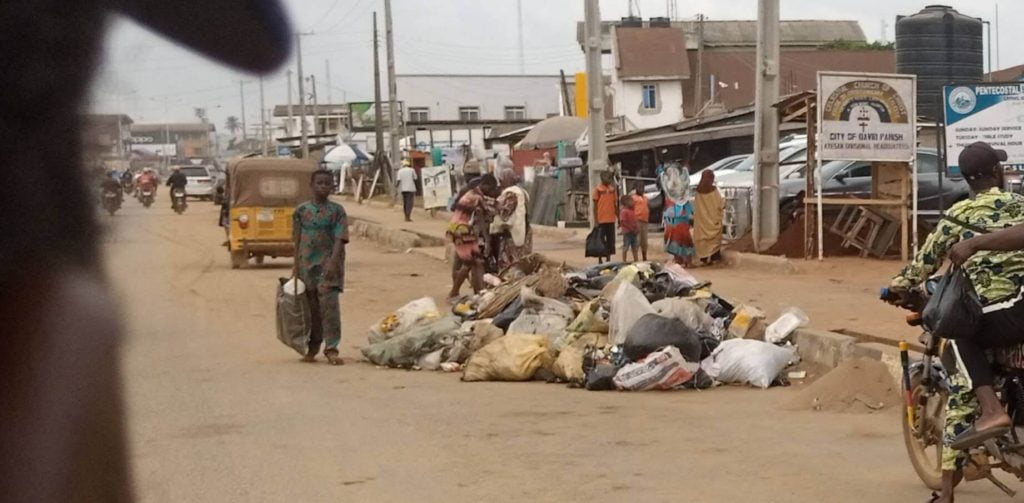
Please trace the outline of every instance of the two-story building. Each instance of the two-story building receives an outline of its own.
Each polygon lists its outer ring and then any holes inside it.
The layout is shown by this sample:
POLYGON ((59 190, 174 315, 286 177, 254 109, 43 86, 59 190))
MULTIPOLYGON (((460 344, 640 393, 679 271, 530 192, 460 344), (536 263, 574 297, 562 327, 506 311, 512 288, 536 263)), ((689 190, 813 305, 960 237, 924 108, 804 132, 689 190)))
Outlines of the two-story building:
POLYGON ((87 155, 101 160, 116 159, 123 159, 127 157, 130 135, 130 128, 133 122, 131 118, 124 114, 82 114, 82 121, 81 136, 83 148, 87 155))
MULTIPOLYGON (((305 109, 307 134, 326 134, 333 135, 342 134, 347 130, 349 123, 349 104, 340 104, 306 104, 305 109)), ((301 116, 302 108, 297 104, 293 104, 289 115, 289 105, 275 105, 272 112, 271 138, 275 140, 285 138, 300 136, 301 132, 301 116)))
POLYGON ((405 105, 403 134, 411 139, 416 150, 429 150, 434 147, 451 148, 466 145, 483 148, 485 139, 495 137, 533 124, 551 116, 561 115, 563 102, 560 75, 495 75, 401 74, 396 76, 398 95, 405 105))
POLYGON ((131 129, 131 149, 132 153, 143 157, 156 156, 181 159, 203 157, 213 157, 215 154, 210 135, 216 131, 213 124, 206 122, 199 123, 151 124, 132 124, 131 129))
POLYGON ((628 131, 663 126, 684 120, 684 82, 690 78, 690 69, 688 64, 685 33, 680 29, 669 26, 633 27, 612 26, 611 101, 613 118, 619 122, 618 128, 628 131))

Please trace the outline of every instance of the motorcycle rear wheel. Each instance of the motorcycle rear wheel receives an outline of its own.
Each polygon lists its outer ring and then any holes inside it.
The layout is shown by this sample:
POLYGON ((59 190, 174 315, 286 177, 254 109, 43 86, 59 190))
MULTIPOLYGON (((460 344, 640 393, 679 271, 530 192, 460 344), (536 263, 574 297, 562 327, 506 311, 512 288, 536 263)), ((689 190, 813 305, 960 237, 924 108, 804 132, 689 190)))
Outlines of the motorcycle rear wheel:
MULTIPOLYGON (((941 466, 942 459, 945 404, 948 397, 948 391, 941 390, 928 399, 924 405, 914 405, 915 424, 911 425, 908 421, 905 412, 900 415, 905 446, 913 468, 925 486, 933 490, 941 490, 942 471, 941 466)), ((921 382, 921 374, 919 370, 911 375, 912 403, 918 404, 920 396, 927 391, 921 382)))

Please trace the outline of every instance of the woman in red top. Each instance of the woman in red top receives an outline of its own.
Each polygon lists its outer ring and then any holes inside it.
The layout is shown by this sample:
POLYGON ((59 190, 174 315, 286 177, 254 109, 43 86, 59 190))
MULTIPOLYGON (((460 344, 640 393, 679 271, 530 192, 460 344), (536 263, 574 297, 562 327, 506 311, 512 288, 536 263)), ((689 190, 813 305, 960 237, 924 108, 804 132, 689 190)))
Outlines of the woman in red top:
POLYGON ((634 210, 634 202, 632 196, 628 195, 623 195, 620 202, 621 208, 619 219, 620 228, 623 235, 623 262, 627 262, 627 252, 632 249, 633 261, 637 262, 637 251, 638 245, 637 238, 639 223, 637 216, 634 210))

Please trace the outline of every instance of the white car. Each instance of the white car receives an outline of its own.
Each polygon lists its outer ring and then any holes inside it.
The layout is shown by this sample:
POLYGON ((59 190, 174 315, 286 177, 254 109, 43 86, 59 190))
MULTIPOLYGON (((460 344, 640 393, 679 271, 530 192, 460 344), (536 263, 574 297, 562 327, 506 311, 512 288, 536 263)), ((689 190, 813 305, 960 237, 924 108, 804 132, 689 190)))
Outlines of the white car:
POLYGON ((203 199, 213 199, 215 188, 215 180, 207 166, 197 165, 190 166, 180 166, 179 171, 186 176, 187 182, 185 189, 186 197, 193 197, 203 199))

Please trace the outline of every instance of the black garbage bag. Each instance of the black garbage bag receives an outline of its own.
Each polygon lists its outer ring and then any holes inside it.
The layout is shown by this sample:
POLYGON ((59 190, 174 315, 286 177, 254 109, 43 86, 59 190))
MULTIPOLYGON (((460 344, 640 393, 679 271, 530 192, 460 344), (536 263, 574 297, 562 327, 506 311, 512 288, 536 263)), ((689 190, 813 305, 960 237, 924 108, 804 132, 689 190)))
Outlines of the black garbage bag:
POLYGON ((697 389, 699 390, 708 389, 714 386, 714 381, 702 368, 695 371, 693 378, 682 385, 682 388, 687 389, 697 389))
POLYGON ((617 366, 611 364, 603 363, 597 365, 586 372, 584 381, 585 389, 595 391, 612 390, 616 389, 613 380, 619 369, 617 366))
POLYGON ((702 351, 701 343, 698 334, 681 321, 673 318, 668 318, 655 314, 645 314, 628 331, 623 347, 623 354, 630 361, 638 361, 654 351, 666 346, 674 346, 679 349, 684 359, 689 362, 700 362, 702 351))
POLYGON ((521 313, 523 309, 523 305, 521 300, 518 296, 512 303, 496 316, 492 319, 492 325, 499 328, 503 331, 507 332, 509 326, 521 313))
POLYGON ((702 361, 709 357, 712 353, 721 343, 720 339, 710 334, 699 332, 698 334, 701 350, 700 361, 702 361))
POLYGON ((585 257, 604 257, 612 255, 607 249, 604 242, 600 227, 596 227, 591 230, 586 239, 585 250, 585 257))

